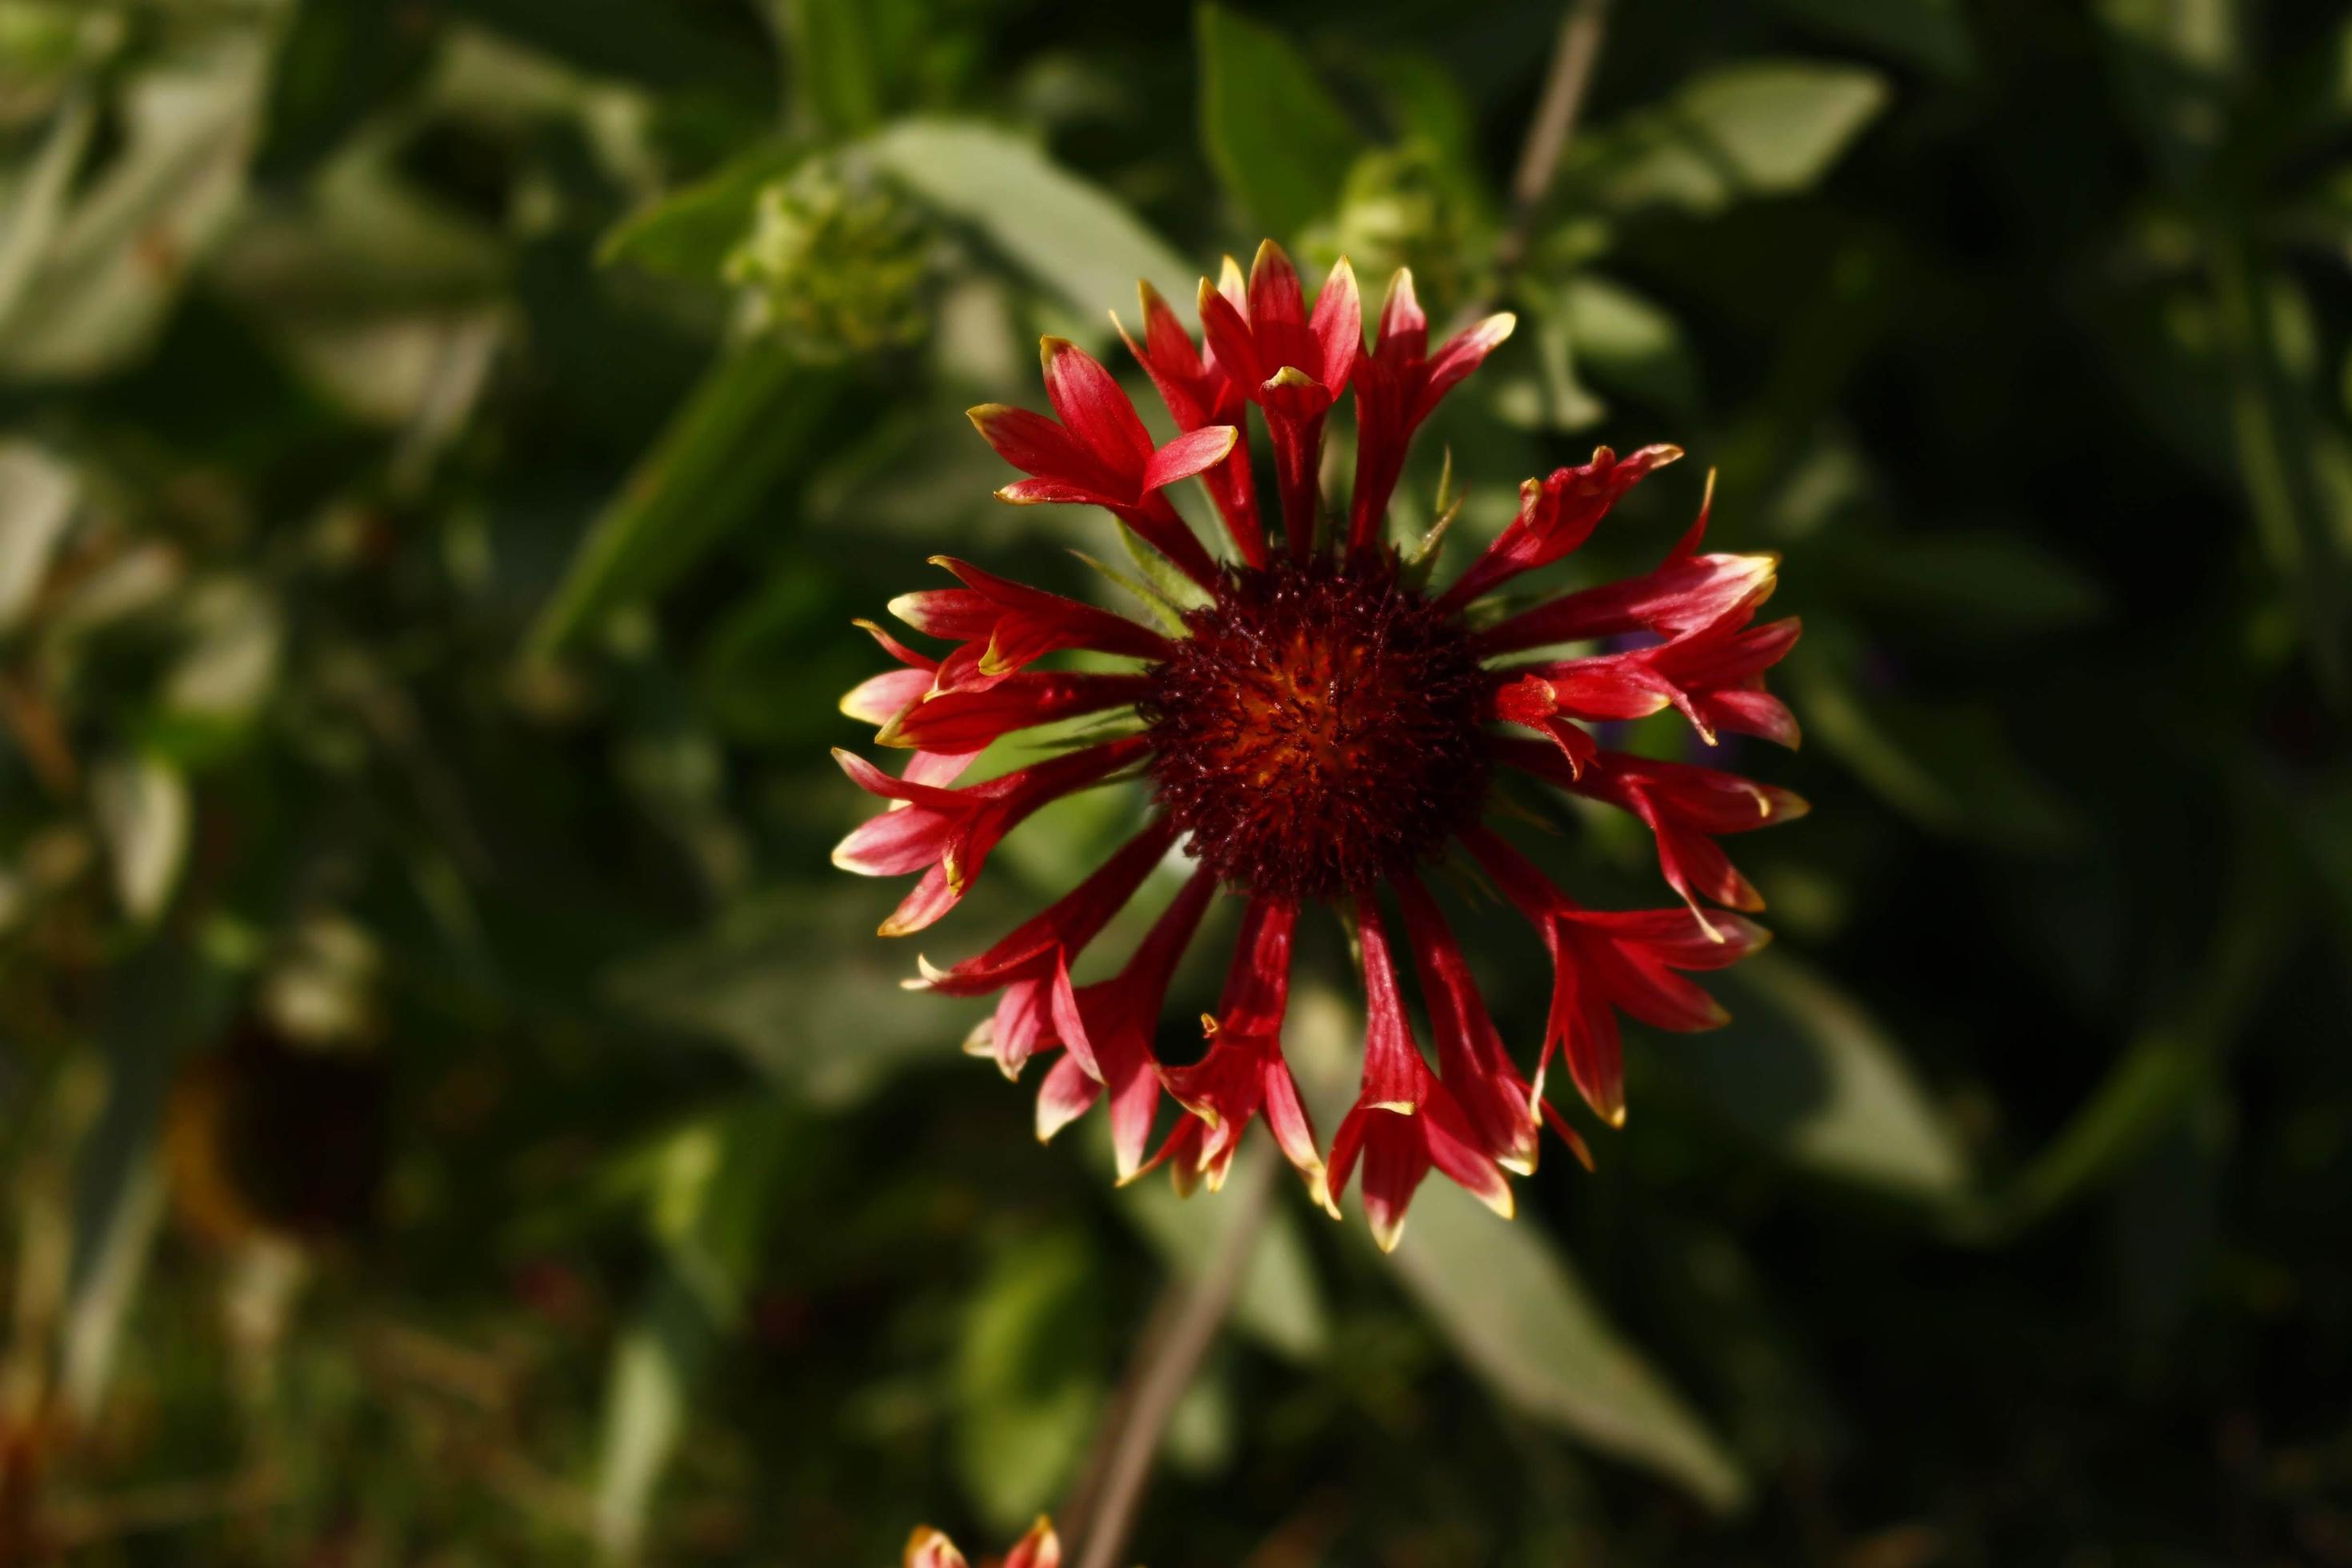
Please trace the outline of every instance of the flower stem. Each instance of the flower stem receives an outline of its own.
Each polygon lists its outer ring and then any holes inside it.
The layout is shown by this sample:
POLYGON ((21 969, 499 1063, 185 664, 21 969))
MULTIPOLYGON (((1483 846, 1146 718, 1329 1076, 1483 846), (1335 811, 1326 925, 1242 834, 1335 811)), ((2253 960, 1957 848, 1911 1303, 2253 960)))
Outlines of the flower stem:
POLYGON ((1214 1341, 1253 1255, 1274 1190, 1277 1162, 1261 1149, 1258 1158, 1244 1162, 1224 1201, 1233 1210, 1226 1229, 1198 1275, 1171 1280, 1152 1310, 1071 1501, 1064 1510, 1064 1524, 1080 1544, 1073 1568, 1112 1568, 1124 1549, 1169 1420, 1214 1341))
POLYGON ((1563 18, 1535 116, 1530 124, 1512 185, 1512 216, 1495 253, 1497 271, 1504 279, 1514 273, 1525 256, 1538 207, 1549 188, 1559 162, 1572 136, 1601 49, 1607 19, 1607 0, 1573 0, 1563 18))

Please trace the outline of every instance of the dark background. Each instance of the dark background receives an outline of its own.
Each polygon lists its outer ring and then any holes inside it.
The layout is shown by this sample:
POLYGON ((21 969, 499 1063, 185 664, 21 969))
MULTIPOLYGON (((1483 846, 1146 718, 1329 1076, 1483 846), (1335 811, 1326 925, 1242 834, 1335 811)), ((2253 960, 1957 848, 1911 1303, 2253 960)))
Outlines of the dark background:
MULTIPOLYGON (((1505 1228, 1433 1184, 1393 1263, 1283 1191, 1234 1322, 1181 1407, 1129 1555, 1159 1567, 1597 1563, 2080 1564, 2352 1562, 2352 967, 2347 563, 2352 563, 2352 28, 2328 5, 1857 0, 1614 6, 1575 139, 1540 202, 1508 195, 1560 12, 1391 1, 1235 13, 971 0, 14 1, 0 24, 0 1559, 105 1563, 887 1563, 919 1519, 992 1549, 1068 1493, 1154 1298, 1215 1246, 1225 1199, 1111 1187, 1103 1150, 1030 1139, 1030 1096, 955 1050, 980 1009, 900 993, 914 955, 869 934, 899 890, 835 873, 824 853, 866 807, 824 754, 864 739, 833 703, 877 658, 851 626, 954 554, 1070 593, 1097 591, 1064 547, 1109 550, 1100 517, 1002 508, 967 404, 1042 403, 1029 343, 1052 330, 1110 353, 1139 270, 1171 292, 1270 233, 1315 271, 1345 251, 1371 292, 1405 263, 1441 324, 1501 299, 1519 331, 1429 429, 1399 506, 1425 515, 1443 447, 1471 492, 1459 552, 1499 529, 1524 475, 1655 439, 1693 455, 1630 499, 1562 580, 1592 581, 1654 562, 1718 468, 1715 543, 1775 551, 1806 638, 1776 678, 1808 740, 1735 764, 1811 799, 1809 819, 1738 845, 1780 942, 1715 987, 1738 1016, 1713 1036, 1630 1038, 1633 1117, 1589 1176, 1555 1155, 1505 1228)), ((1118 839, 1133 803, 1087 796, 1016 835, 929 954, 973 952, 1118 839)), ((1337 930, 1309 921, 1289 1050, 1342 1086, 1360 1012, 1337 930)), ((1507 1038, 1531 1046, 1549 976, 1507 915, 1465 932, 1507 1038)), ((1581 895, 1657 900, 1646 839, 1571 815, 1581 895)), ((1226 927, 1179 977, 1170 1044, 1215 991, 1226 927)))

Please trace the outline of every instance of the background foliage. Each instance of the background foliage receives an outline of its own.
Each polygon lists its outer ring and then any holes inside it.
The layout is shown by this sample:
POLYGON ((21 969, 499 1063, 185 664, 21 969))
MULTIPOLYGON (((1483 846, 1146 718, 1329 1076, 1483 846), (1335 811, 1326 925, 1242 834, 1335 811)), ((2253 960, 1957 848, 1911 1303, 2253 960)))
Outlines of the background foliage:
MULTIPOLYGON (((0 1555, 107 1563, 675 1561, 883 1563, 917 1517, 1002 1540, 1067 1489, 1154 1293, 1212 1250, 1231 1204, 1110 1187, 1096 1151, 1030 1142, 1027 1098, 956 1053, 968 1009, 897 991, 913 959, 869 935, 895 891, 833 873, 824 852, 864 809, 823 749, 859 739, 831 704, 874 660, 853 630, 944 549, 1082 593, 1100 519, 1001 508, 966 404, 1036 400, 1029 343, 1050 330, 1102 349, 1139 275, 1169 293, 1264 233, 1373 279, 1409 262, 1441 321, 1500 293, 1521 331, 1434 425, 1400 508, 1426 510, 1444 444, 1471 488, 1461 550, 1501 525, 1518 479, 1610 442, 1674 439, 1721 471, 1716 539, 1788 553, 1781 603, 1808 622, 1786 682, 1811 743, 1758 764, 1816 811, 1747 853, 1781 943, 1724 989, 1733 1026, 1633 1051, 1633 1120, 1590 1177, 1558 1160, 1508 1227, 1433 1185, 1392 1264, 1283 1194, 1227 1337, 1181 1411, 1136 1553, 1162 1567, 1331 1563, 2352 1562, 2352 35, 2334 8, 2242 0, 1654 0, 1613 13, 1584 121, 1507 277, 1508 179, 1560 17, 1548 6, 1099 7, 1045 0, 5 0, 0 25, 0 1163, 7 1170, 0 1555)), ((1073 876, 1121 824, 1090 798, 1014 839, 948 938, 957 953, 1073 876)), ((1293 1056, 1340 1063, 1358 1007, 1330 931, 1309 942, 1293 1056)), ((1682 469, 1636 496, 1591 549, 1609 568, 1653 560, 1697 500, 1682 469)), ((1471 944, 1511 1037, 1531 1039, 1544 975, 1507 918, 1471 944)), ((1654 900, 1642 844, 1575 818, 1595 858, 1654 900)))

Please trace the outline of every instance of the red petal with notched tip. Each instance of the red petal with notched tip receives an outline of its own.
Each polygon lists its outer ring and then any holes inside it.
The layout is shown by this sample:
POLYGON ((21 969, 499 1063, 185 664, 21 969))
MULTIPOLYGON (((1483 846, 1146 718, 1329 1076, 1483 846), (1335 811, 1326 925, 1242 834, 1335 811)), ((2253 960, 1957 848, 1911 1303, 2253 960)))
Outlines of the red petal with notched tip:
POLYGON ((1133 703, 1149 693, 1151 681, 1145 676, 1025 672, 1006 677, 982 689, 943 691, 898 714, 877 737, 879 744, 952 753, 976 752, 996 740, 1017 731, 1133 703))
POLYGON ((1705 925, 1711 918, 1697 907, 1699 894, 1736 909, 1757 910, 1763 901, 1713 840, 1716 836, 1745 832, 1801 817, 1809 807, 1791 792, 1706 767, 1649 759, 1620 752, 1598 752, 1579 769, 1567 766, 1554 752, 1519 741, 1500 740, 1496 744, 1496 758, 1562 787, 1630 812, 1653 831, 1664 877, 1705 925))
POLYGON ((1521 573, 1554 563, 1579 548, 1621 496, 1644 477, 1684 455, 1678 447, 1657 445, 1644 447, 1620 460, 1610 447, 1598 447, 1590 462, 1580 467, 1560 468, 1543 479, 1527 482, 1518 515, 1489 548, 1437 601, 1444 608, 1459 607, 1521 573))
POLYGON ((1330 1188, 1335 1197, 1343 1192, 1360 1158, 1363 1169, 1363 1200, 1375 1239, 1383 1250, 1392 1250, 1400 1238, 1412 1195, 1433 1164, 1506 1217, 1513 1211, 1511 1194, 1500 1167, 1474 1143, 1475 1135, 1450 1093, 1431 1075, 1412 1038, 1384 928, 1373 900, 1360 895, 1356 906, 1362 947, 1367 1004, 1366 1046, 1360 1097, 1335 1136, 1330 1161, 1330 1188))
POLYGON ((958 576, 977 605, 964 623, 972 628, 953 634, 963 639, 983 639, 990 645, 982 661, 992 673, 1003 673, 1052 651, 1077 648, 1147 659, 1165 658, 1172 647, 1161 635, 1123 616, 987 573, 950 556, 935 556, 933 562, 958 576))
POLYGON ((916 850, 929 862, 918 885, 880 929, 883 935, 904 935, 934 922, 963 898, 1002 836, 1046 803, 1107 777, 1147 753, 1150 744, 1143 737, 1129 737, 1067 753, 999 778, 954 790, 892 777, 856 755, 836 750, 835 760, 861 788, 901 804, 856 829, 834 851, 836 865, 866 875, 900 874, 914 868, 916 850))
POLYGON ((1191 1067, 1160 1068, 1161 1082, 1203 1130, 1179 1145, 1184 1128, 1155 1156, 1154 1163, 1190 1150, 1213 1188, 1220 1184, 1247 1125, 1264 1107, 1272 1136, 1307 1182, 1317 1203, 1329 1204, 1312 1128, 1281 1052, 1280 1030, 1286 1004, 1291 948, 1298 910, 1294 900, 1258 897, 1248 907, 1217 1016, 1203 1020, 1211 1041, 1205 1057, 1191 1067))
POLYGON ((1530 1087, 1513 1064, 1472 977, 1465 955, 1430 894, 1418 879, 1406 873, 1392 879, 1403 909, 1405 925, 1438 1053, 1441 1079, 1450 1089, 1486 1152, 1507 1169, 1528 1174, 1537 1167, 1538 1124, 1530 1087))
POLYGON ((1164 816, 1154 820, 1076 888, 977 956, 940 970, 926 966, 921 981, 908 983, 946 994, 969 997, 989 994, 1019 975, 1036 972, 1037 961, 1057 949, 1074 959, 1123 907, 1174 841, 1174 829, 1164 816))
POLYGON ((1069 1016, 1057 1016, 1056 1023, 1071 1058, 1090 1069, 1108 1093, 1119 1180, 1132 1179, 1142 1163, 1161 1085, 1150 1044, 1173 972, 1216 888, 1206 870, 1197 872, 1156 922, 1126 967, 1115 978, 1078 988, 1069 1016))
POLYGON ((1717 969, 1735 962, 1769 939, 1763 929, 1736 915, 1716 915, 1709 925, 1696 925, 1684 910, 1591 910, 1574 902, 1528 861, 1490 831, 1481 826, 1463 833, 1462 840, 1502 891, 1538 931, 1554 963, 1554 986, 1544 1046, 1545 1061, 1556 1047, 1564 1051, 1575 1083, 1596 1112, 1614 1124, 1623 1118, 1622 1053, 1616 1015, 1621 1010, 1657 1027, 1690 1031, 1715 1026, 1727 1016, 1704 992, 1672 971, 1717 969))

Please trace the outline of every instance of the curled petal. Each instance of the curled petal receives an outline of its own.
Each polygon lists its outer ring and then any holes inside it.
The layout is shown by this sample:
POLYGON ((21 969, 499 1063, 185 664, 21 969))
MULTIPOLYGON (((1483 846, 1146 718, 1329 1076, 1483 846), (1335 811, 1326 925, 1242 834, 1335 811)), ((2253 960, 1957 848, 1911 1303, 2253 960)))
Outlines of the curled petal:
POLYGON ((1128 737, 1063 754, 1004 776, 957 789, 894 777, 851 753, 835 750, 835 760, 859 786, 895 804, 846 837, 833 854, 836 865, 862 875, 898 875, 922 868, 921 880, 880 930, 883 935, 903 935, 933 923, 963 898, 1003 834, 1053 800, 1101 781, 1146 754, 1150 742, 1141 737, 1128 737))
POLYGON ((1590 462, 1578 468, 1565 468, 1523 487, 1520 512, 1491 546, 1437 602, 1443 608, 1457 608, 1521 573, 1556 562, 1578 549, 1620 497, 1644 477, 1684 455, 1679 447, 1659 445, 1640 448, 1621 461, 1610 447, 1598 447, 1590 462))
POLYGON ((1373 900, 1360 896, 1355 904, 1362 943, 1367 1001, 1367 1029, 1363 1075, 1359 1098, 1333 1140, 1329 1187, 1335 1196, 1344 1190, 1360 1162, 1363 1200, 1375 1240, 1383 1250, 1392 1250, 1400 1239, 1411 1197, 1433 1165, 1507 1218, 1513 1213, 1512 1196, 1501 1168, 1483 1151, 1450 1092, 1429 1071, 1412 1038, 1383 925, 1373 900))
POLYGON ((1197 871, 1157 921, 1118 976, 1077 989, 1069 1016, 1056 1018, 1068 1056, 1100 1083, 1108 1095, 1119 1180, 1123 1183, 1139 1174, 1161 1086, 1151 1043, 1173 972, 1216 887, 1206 869, 1197 871))
POLYGON ((1185 1162, 1214 1189, 1220 1186, 1248 1123, 1263 1109, 1278 1147, 1307 1182, 1311 1196, 1328 1208, 1330 1202, 1313 1131, 1280 1048, 1280 1029, 1287 998, 1291 945, 1298 907, 1291 900, 1259 897, 1250 903, 1217 1016, 1202 1019, 1210 1042, 1206 1055, 1190 1067, 1160 1068, 1162 1083, 1189 1115, 1152 1163, 1176 1159, 1179 1182, 1185 1176, 1185 1162))
POLYGON ((1147 465, 1143 484, 1145 490, 1156 490, 1200 474, 1223 462, 1235 447, 1240 431, 1233 426, 1211 426, 1187 432, 1158 449, 1147 465))
POLYGON ((882 745, 953 753, 978 752, 997 739, 1022 730, 1129 704, 1148 694, 1151 683, 1145 676, 1025 672, 994 680, 984 689, 942 691, 898 713, 876 737, 882 745))
POLYGON ((1067 969, 1132 896, 1175 840, 1174 827, 1163 817, 1155 820, 1074 889, 978 956, 940 970, 919 959, 920 977, 906 985, 968 998, 1003 992, 993 1017, 978 1037, 1008 1078, 1016 1077, 1032 1054, 1063 1038, 1055 1017, 1076 1016, 1067 969))
MULTIPOLYGON (((1594 1111, 1615 1126, 1624 1120, 1622 1049, 1617 1016, 1622 1011, 1657 1027, 1686 1031, 1716 1026, 1727 1017, 1702 991, 1672 972, 1721 968, 1761 946, 1769 933, 1738 916, 1717 915, 1710 926, 1697 926, 1682 909, 1607 911, 1583 909, 1489 830, 1479 826, 1462 834, 1462 840, 1505 895, 1537 929, 1554 963, 1554 985, 1541 1060, 1547 1065, 1555 1048, 1563 1051, 1573 1080, 1594 1111)), ((1539 1093, 1544 1068, 1539 1065, 1535 1082, 1539 1093)))

